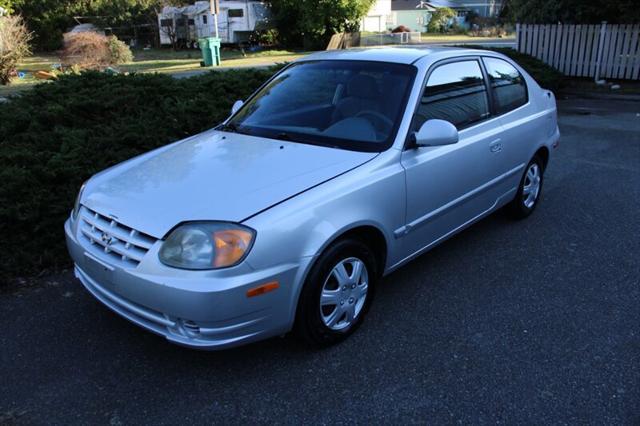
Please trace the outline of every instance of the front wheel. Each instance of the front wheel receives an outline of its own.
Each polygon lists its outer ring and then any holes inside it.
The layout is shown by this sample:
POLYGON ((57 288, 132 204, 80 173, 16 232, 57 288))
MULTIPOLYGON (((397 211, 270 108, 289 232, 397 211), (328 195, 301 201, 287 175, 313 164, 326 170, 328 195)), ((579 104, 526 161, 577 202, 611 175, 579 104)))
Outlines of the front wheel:
POLYGON ((377 274, 375 258, 370 249, 361 241, 354 239, 344 239, 329 247, 318 259, 311 271, 301 293, 296 316, 295 333, 314 346, 328 346, 342 341, 356 330, 362 322, 373 299, 377 274))
POLYGON ((539 201, 542 189, 543 181, 544 167, 543 162, 540 157, 536 155, 529 163, 526 168, 524 175, 521 180, 515 199, 508 205, 508 209, 513 217, 517 219, 522 219, 528 217, 535 209, 539 201))

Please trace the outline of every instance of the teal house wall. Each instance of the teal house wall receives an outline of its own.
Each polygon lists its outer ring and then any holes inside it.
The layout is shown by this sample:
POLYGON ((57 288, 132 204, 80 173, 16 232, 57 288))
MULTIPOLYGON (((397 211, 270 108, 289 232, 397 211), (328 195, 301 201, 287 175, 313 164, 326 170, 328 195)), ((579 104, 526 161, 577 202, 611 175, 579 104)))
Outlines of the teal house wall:
POLYGON ((424 10, 414 9, 416 10, 399 10, 394 12, 396 15, 396 26, 404 26, 408 28, 412 31, 419 32, 427 32, 427 26, 431 18, 431 12, 424 10))

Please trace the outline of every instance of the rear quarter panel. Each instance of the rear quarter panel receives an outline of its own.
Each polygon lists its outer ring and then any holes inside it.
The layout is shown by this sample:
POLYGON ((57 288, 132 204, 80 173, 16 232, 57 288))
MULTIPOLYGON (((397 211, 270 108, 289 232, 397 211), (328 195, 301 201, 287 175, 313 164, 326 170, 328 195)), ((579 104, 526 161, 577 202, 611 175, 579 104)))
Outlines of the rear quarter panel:
POLYGON ((514 167, 519 164, 526 164, 540 148, 544 146, 551 152, 553 143, 559 138, 559 132, 557 124, 557 113, 555 97, 551 91, 541 88, 537 82, 517 63, 502 55, 497 54, 488 56, 494 56, 506 60, 517 68, 524 77, 527 84, 529 99, 528 103, 499 117, 501 123, 504 129, 505 155, 507 162, 514 167))

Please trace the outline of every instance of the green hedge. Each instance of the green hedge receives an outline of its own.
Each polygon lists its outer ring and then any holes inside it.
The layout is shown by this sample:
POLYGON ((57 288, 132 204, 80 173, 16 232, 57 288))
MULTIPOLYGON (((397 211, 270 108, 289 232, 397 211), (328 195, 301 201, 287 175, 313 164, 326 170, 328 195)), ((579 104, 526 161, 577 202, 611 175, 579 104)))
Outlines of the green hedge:
POLYGON ((275 69, 212 72, 205 75, 181 80, 161 75, 148 75, 113 76, 97 73, 63 77, 57 82, 40 85, 7 103, 0 104, 0 225, 0 279, 30 275, 46 269, 67 266, 69 261, 64 242, 63 223, 68 216, 77 192, 82 182, 98 171, 141 153, 212 127, 226 118, 234 101, 244 99, 271 75, 275 69))
MULTIPOLYGON (((557 92, 561 89, 564 83, 565 77, 562 73, 538 59, 530 55, 518 52, 516 50, 509 48, 488 48, 487 50, 495 51, 503 54, 509 57, 515 61, 527 71, 538 83, 542 88, 557 92)), ((460 46, 464 48, 469 46, 460 46)))

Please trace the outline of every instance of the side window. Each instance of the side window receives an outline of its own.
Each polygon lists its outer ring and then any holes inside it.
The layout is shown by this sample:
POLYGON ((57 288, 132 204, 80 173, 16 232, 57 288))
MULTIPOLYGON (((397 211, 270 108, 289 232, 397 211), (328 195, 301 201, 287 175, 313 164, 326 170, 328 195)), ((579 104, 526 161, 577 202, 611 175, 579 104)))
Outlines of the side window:
POLYGON ((242 9, 229 9, 228 13, 228 17, 231 18, 239 18, 244 16, 244 10, 242 9))
POLYGON ((525 80, 515 67, 501 59, 484 57, 483 59, 488 73, 496 104, 497 113, 502 114, 517 108, 527 103, 528 99, 528 92, 525 80))
POLYGON ((460 129, 482 120, 490 115, 488 96, 479 62, 476 59, 445 64, 436 68, 430 75, 414 120, 414 130, 418 130, 423 123, 430 119, 442 119, 450 122, 460 129))

